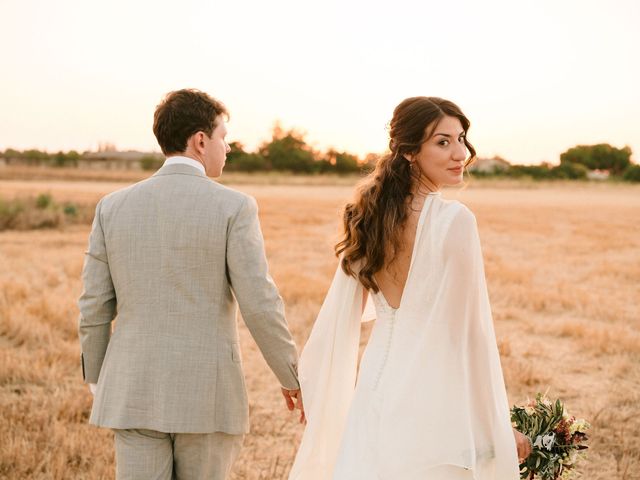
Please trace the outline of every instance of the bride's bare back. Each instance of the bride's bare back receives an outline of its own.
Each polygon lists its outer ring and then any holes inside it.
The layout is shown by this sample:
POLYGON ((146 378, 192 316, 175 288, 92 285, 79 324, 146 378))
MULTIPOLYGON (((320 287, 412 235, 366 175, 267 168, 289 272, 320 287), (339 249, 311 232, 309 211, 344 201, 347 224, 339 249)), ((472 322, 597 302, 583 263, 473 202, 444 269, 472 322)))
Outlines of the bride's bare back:
POLYGON ((411 204, 407 206, 408 210, 408 215, 401 236, 401 241, 396 255, 394 261, 387 260, 382 270, 376 273, 375 279, 388 305, 394 308, 399 308, 409 272, 416 236, 417 227, 421 210, 425 200, 424 196, 419 195, 415 195, 411 204))

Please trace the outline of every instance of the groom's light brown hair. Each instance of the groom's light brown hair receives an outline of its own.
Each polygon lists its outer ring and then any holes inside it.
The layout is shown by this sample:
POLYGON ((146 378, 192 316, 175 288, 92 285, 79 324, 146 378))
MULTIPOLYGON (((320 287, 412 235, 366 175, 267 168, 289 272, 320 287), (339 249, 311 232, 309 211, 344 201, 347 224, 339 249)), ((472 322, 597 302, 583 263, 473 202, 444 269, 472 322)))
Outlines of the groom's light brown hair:
POLYGON ((224 115, 228 117, 228 112, 222 103, 204 92, 194 89, 182 89, 168 93, 162 101, 156 108, 154 115, 153 132, 162 150, 165 155, 175 154, 184 152, 187 147, 187 141, 193 134, 202 131, 210 138, 216 125, 216 120, 219 115, 224 115))

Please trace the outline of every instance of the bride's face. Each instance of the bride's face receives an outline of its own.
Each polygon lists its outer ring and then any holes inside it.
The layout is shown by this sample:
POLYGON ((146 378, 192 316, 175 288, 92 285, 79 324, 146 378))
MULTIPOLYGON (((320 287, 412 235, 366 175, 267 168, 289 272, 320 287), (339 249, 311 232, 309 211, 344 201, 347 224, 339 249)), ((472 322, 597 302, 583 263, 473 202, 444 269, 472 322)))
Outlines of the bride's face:
POLYGON ((463 179, 464 163, 468 154, 464 141, 465 134, 459 119, 455 117, 445 116, 435 126, 431 125, 427 126, 425 134, 429 139, 422 144, 419 153, 408 157, 410 161, 415 162, 414 167, 419 168, 422 179, 437 190, 444 186, 460 184, 463 179))

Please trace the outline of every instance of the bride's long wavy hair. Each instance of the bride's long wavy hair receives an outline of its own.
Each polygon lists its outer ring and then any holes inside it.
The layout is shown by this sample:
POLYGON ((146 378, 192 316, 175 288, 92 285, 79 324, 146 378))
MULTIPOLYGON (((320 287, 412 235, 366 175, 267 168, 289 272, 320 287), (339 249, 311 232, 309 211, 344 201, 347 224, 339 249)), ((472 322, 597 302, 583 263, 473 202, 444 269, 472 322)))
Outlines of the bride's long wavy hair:
MULTIPOLYGON (((446 116, 455 117, 460 121, 465 133, 469 130, 470 123, 459 107, 450 101, 435 97, 412 97, 404 100, 395 109, 389 127, 389 153, 379 159, 373 172, 369 174, 357 188, 355 201, 346 205, 343 216, 344 232, 342 239, 335 247, 336 256, 342 254, 341 266, 345 273, 358 279, 364 287, 375 292, 380 290, 373 276, 384 267, 386 259, 393 263, 400 244, 401 234, 408 216, 408 204, 412 199, 412 187, 420 178, 421 172, 417 165, 413 169, 405 155, 418 154, 423 143, 429 139, 427 132, 433 133, 440 120, 446 116)), ((466 168, 475 158, 475 149, 468 141, 465 134, 464 141, 470 155, 465 164, 466 168)))

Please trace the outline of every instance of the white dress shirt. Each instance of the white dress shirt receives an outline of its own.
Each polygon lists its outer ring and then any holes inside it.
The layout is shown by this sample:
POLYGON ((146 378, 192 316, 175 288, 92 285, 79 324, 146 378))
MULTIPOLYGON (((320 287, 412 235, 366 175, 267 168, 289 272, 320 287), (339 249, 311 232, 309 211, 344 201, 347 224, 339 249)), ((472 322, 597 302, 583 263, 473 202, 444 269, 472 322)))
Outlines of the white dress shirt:
POLYGON ((177 164, 184 164, 189 165, 198 169, 204 174, 207 175, 203 164, 198 161, 188 157, 184 156, 173 156, 166 159, 163 166, 177 164))

